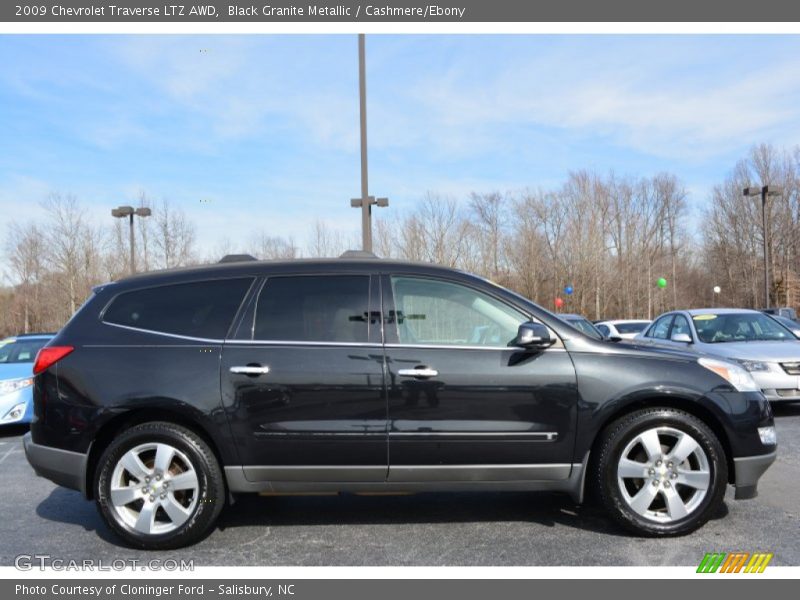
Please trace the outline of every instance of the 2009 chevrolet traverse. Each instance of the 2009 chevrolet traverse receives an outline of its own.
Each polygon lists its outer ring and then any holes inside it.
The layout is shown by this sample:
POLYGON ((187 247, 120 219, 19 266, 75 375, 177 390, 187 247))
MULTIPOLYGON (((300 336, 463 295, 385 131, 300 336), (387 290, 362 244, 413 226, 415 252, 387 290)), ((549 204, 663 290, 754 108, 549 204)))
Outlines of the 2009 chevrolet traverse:
POLYGON ((727 484, 734 484, 737 498, 755 497, 758 479, 777 456, 771 408, 747 371, 736 364, 682 353, 592 340, 535 304, 476 276, 430 265, 362 258, 276 262, 246 261, 140 275, 100 287, 36 359, 33 424, 24 444, 35 472, 95 500, 108 526, 133 546, 158 550, 194 543, 210 531, 224 505, 243 492, 542 490, 566 491, 579 503, 590 489, 619 523, 639 534, 661 536, 686 533, 703 525, 720 507, 727 484))

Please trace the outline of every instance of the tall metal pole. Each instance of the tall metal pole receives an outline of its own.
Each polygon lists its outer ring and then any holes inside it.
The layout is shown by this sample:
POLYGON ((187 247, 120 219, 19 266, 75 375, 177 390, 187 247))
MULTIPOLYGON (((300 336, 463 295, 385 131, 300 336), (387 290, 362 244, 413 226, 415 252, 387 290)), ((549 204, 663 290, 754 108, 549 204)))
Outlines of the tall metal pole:
POLYGON ((360 132, 361 154, 361 173, 362 249, 367 252, 372 252, 371 209, 371 202, 369 201, 368 186, 367 130, 366 82, 365 55, 365 34, 359 34, 358 38, 359 60, 359 85, 360 107, 360 132))
POLYGON ((130 271, 131 275, 135 274, 135 247, 134 224, 134 213, 132 212, 129 216, 129 220, 130 228, 129 226, 130 240, 130 271))
POLYGON ((763 185, 760 189, 757 187, 746 187, 743 191, 744 196, 748 196, 755 197, 760 195, 762 204, 762 228, 763 250, 764 288, 764 308, 770 308, 769 279, 769 237, 767 217, 767 210, 766 212, 768 198, 772 196, 779 196, 784 192, 779 186, 763 185))
POLYGON ((766 212, 767 196, 769 190, 768 186, 763 186, 761 191, 762 207, 762 229, 763 247, 764 269, 764 307, 768 309, 770 306, 769 283, 768 237, 766 212))

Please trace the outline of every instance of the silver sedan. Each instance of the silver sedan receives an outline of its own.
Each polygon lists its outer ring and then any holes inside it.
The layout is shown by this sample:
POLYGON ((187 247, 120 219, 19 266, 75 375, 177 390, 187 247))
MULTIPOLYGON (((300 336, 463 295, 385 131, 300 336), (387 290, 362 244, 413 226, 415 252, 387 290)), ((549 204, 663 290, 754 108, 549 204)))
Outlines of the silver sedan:
POLYGON ((758 311, 745 309, 695 309, 665 313, 660 316, 645 330, 633 340, 637 344, 687 350, 701 355, 712 356, 736 361, 749 371, 769 401, 800 401, 800 342, 791 331, 775 320, 758 311))

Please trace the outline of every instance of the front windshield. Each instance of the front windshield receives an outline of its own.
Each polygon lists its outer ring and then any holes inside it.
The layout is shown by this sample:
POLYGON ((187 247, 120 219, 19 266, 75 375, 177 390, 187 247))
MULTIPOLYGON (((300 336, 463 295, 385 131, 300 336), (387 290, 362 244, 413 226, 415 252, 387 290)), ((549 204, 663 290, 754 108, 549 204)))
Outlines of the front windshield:
POLYGON ((7 339, 0 341, 0 364, 6 364, 33 363, 38 352, 48 341, 47 339, 33 339, 21 340, 7 339))
POLYGON ((580 318, 582 319, 573 319, 565 320, 568 324, 590 337, 597 340, 602 340, 603 336, 599 330, 589 321, 586 319, 580 318))
POLYGON ((706 343, 743 342, 758 341, 796 341, 797 339, 790 331, 770 317, 760 313, 730 313, 728 314, 705 314, 693 316, 693 321, 700 341, 706 343))

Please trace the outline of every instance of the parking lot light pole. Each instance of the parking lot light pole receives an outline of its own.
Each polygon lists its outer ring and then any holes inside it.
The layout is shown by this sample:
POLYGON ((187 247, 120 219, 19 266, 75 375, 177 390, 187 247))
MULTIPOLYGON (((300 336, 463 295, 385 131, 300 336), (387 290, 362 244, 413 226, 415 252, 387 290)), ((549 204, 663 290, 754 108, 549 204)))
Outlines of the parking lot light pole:
POLYGON ((764 308, 770 308, 769 283, 768 226, 767 228, 766 207, 768 197, 778 196, 782 194, 782 189, 775 186, 764 185, 762 188, 754 187, 748 187, 744 188, 743 193, 745 197, 756 196, 761 196, 762 210, 762 228, 763 250, 764 274, 764 308))
POLYGON ((371 209, 373 205, 384 207, 388 206, 388 198, 376 198, 368 195, 368 170, 367 147, 366 79, 365 56, 365 34, 359 34, 358 39, 359 65, 359 88, 360 122, 361 166, 361 198, 351 199, 351 207, 360 207, 362 219, 362 250, 366 252, 372 252, 372 240, 371 209))
POLYGON ((150 208, 144 207, 134 208, 130 206, 121 206, 111 210, 112 217, 121 218, 129 217, 130 258, 130 274, 135 274, 135 246, 134 223, 134 216, 143 217, 151 216, 152 212, 150 208))

